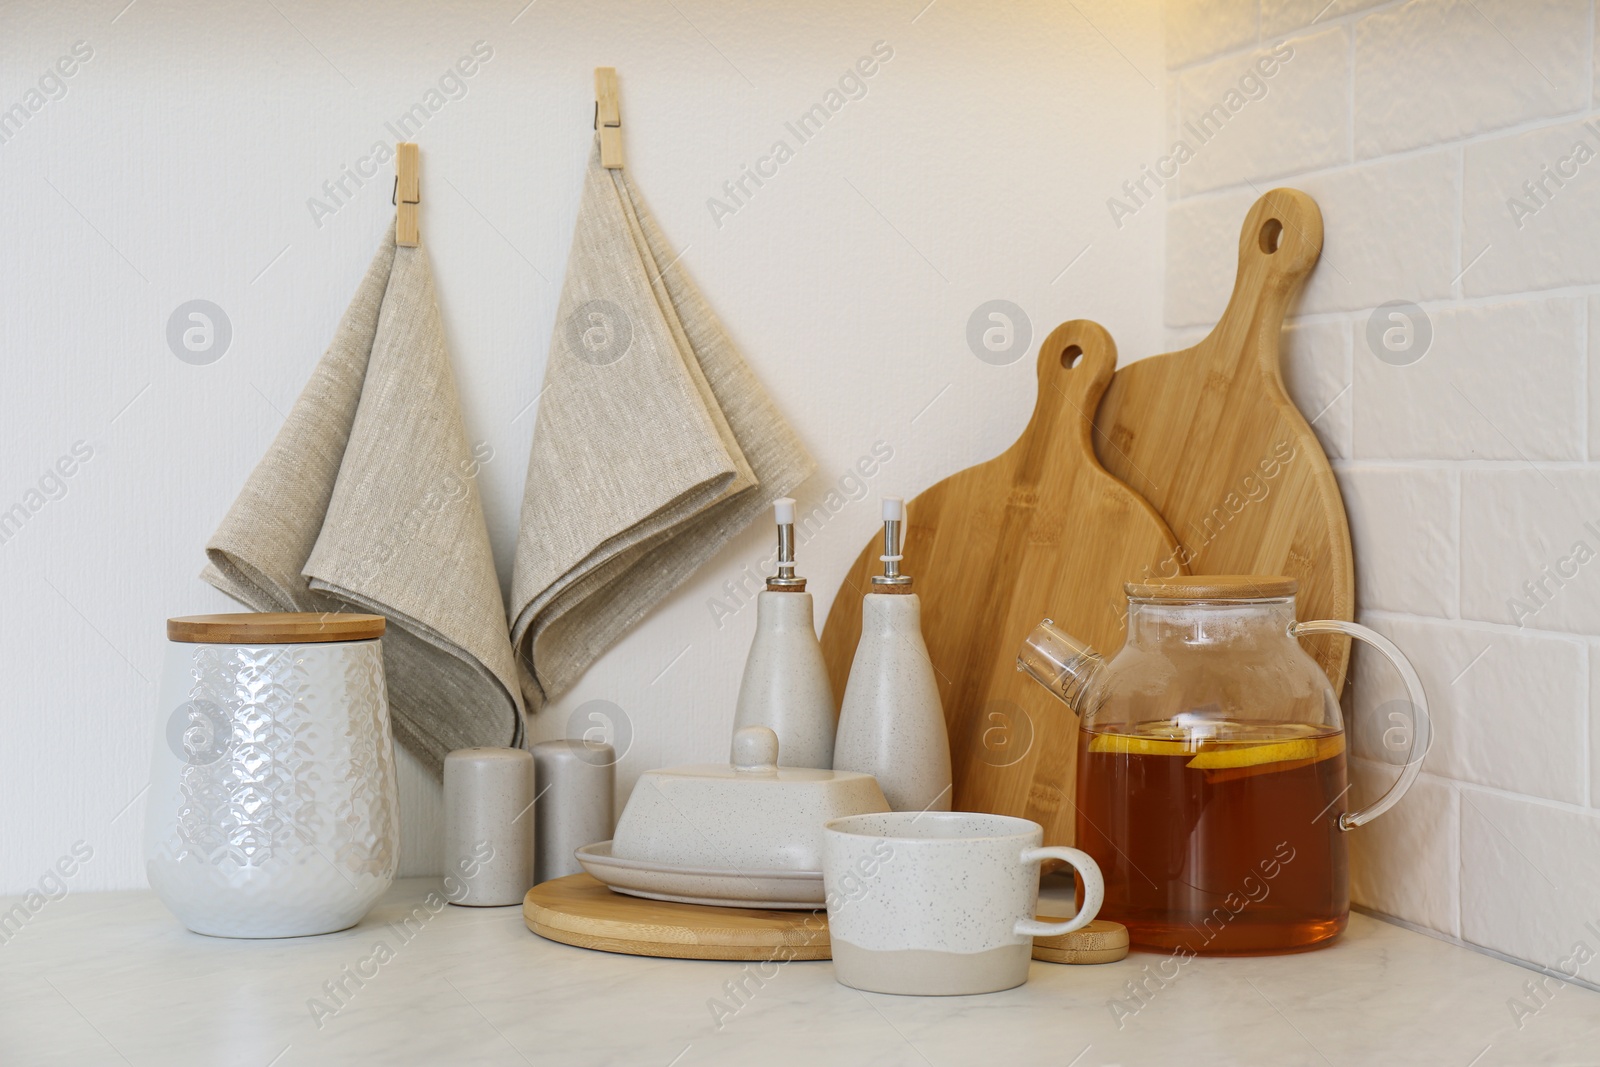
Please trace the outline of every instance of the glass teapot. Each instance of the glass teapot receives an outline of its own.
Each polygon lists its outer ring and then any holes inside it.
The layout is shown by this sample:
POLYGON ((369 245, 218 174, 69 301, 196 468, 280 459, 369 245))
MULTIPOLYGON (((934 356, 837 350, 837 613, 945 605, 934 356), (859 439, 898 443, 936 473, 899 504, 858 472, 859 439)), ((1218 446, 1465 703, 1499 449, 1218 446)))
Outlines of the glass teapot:
POLYGON ((1124 586, 1129 599, 1126 644, 1110 661, 1045 620, 1027 637, 1016 663, 1080 715, 1076 792, 1076 846, 1094 857, 1106 877, 1102 916, 1125 924, 1135 946, 1204 955, 1252 955, 1306 950, 1335 939, 1349 921, 1346 832, 1392 808, 1414 781, 1429 742, 1425 696, 1411 664, 1389 640, 1364 626, 1340 621, 1296 622, 1293 578, 1265 576, 1198 576, 1124 586), (1397 668, 1409 693, 1409 721, 1383 738, 1409 737, 1399 778, 1379 799, 1361 811, 1347 811, 1346 738, 1339 702, 1325 674, 1295 639, 1312 634, 1341 634, 1367 641, 1397 668))

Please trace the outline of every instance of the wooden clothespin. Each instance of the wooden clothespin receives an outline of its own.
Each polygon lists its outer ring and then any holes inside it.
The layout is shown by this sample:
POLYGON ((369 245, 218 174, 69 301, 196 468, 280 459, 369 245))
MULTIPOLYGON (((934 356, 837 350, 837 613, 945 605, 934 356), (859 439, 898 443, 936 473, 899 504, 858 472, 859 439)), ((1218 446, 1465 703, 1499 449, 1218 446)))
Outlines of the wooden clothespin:
POLYGON ((402 141, 396 145, 396 180, 394 198, 396 209, 396 242, 398 246, 417 247, 419 243, 418 208, 420 199, 419 164, 418 144, 402 141))
POLYGON ((608 169, 621 169, 624 164, 621 129, 617 72, 613 67, 601 67, 595 70, 596 101, 595 128, 599 131, 602 166, 608 169))

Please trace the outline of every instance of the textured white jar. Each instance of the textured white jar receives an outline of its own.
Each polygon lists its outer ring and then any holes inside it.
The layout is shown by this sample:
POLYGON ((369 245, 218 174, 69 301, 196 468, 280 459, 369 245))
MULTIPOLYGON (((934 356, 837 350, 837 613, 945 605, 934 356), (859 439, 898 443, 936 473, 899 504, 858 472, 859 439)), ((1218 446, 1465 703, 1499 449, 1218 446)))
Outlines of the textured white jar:
MULTIPOLYGON (((394 880, 398 859, 399 827, 394 757, 379 639, 281 644, 169 643, 156 725, 145 830, 146 867, 152 890, 191 931, 216 936, 259 938, 300 936, 340 930, 356 924, 394 880)), ((204 616, 248 620, 250 616, 204 616)))

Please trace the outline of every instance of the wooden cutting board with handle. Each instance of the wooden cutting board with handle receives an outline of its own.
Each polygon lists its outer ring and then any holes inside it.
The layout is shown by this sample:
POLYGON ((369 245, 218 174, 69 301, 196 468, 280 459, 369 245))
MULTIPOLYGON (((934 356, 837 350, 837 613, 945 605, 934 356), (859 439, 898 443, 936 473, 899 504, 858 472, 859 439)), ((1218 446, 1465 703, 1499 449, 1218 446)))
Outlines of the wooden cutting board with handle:
MULTIPOLYGON (((1157 510, 1183 545, 1181 556, 1192 574, 1286 574, 1299 580, 1297 610, 1299 619, 1353 619, 1354 576, 1350 535, 1338 485, 1314 431, 1286 393, 1280 369, 1280 337, 1287 307, 1318 260, 1323 239, 1322 215, 1314 200, 1303 192, 1280 187, 1265 194, 1250 209, 1241 232, 1235 287, 1219 322, 1206 338, 1192 348, 1129 363, 1117 372, 1095 415, 1095 450, 1105 468, 1141 493, 1157 510)), ((1338 691, 1343 686, 1349 639, 1320 637, 1305 642, 1338 691)))
MULTIPOLYGON (((1116 367, 1116 346, 1103 328, 1084 319, 1058 326, 1041 345, 1037 366, 1039 389, 1034 413, 1019 439, 999 457, 942 480, 909 502, 901 568, 921 598, 924 636, 935 671, 950 739, 955 809, 1024 816, 1044 825, 1046 844, 1068 844, 1073 838, 1073 791, 1078 719, 1066 706, 1014 667, 1018 648, 1028 632, 1047 616, 1109 657, 1124 644, 1124 582, 1176 564, 1177 542, 1150 504, 1099 466, 1091 442, 1091 419, 1116 367)), ((860 634, 862 596, 870 591, 869 577, 880 570, 881 537, 874 537, 851 567, 826 620, 821 642, 834 690, 843 693, 860 634)))

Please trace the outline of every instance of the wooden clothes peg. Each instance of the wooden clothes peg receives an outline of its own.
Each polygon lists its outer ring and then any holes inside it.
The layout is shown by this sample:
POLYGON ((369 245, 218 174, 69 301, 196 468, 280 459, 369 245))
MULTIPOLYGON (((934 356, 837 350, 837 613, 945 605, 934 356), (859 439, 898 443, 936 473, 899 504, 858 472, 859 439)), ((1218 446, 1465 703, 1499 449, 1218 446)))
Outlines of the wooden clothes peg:
POLYGON ((396 245, 407 247, 417 247, 419 243, 418 207, 420 199, 419 162, 418 144, 403 141, 396 146, 396 183, 394 199, 396 208, 396 245))
POLYGON ((617 71, 611 67, 600 67, 595 70, 596 103, 595 128, 599 131, 602 166, 608 169, 622 169, 624 162, 622 142, 617 71))

